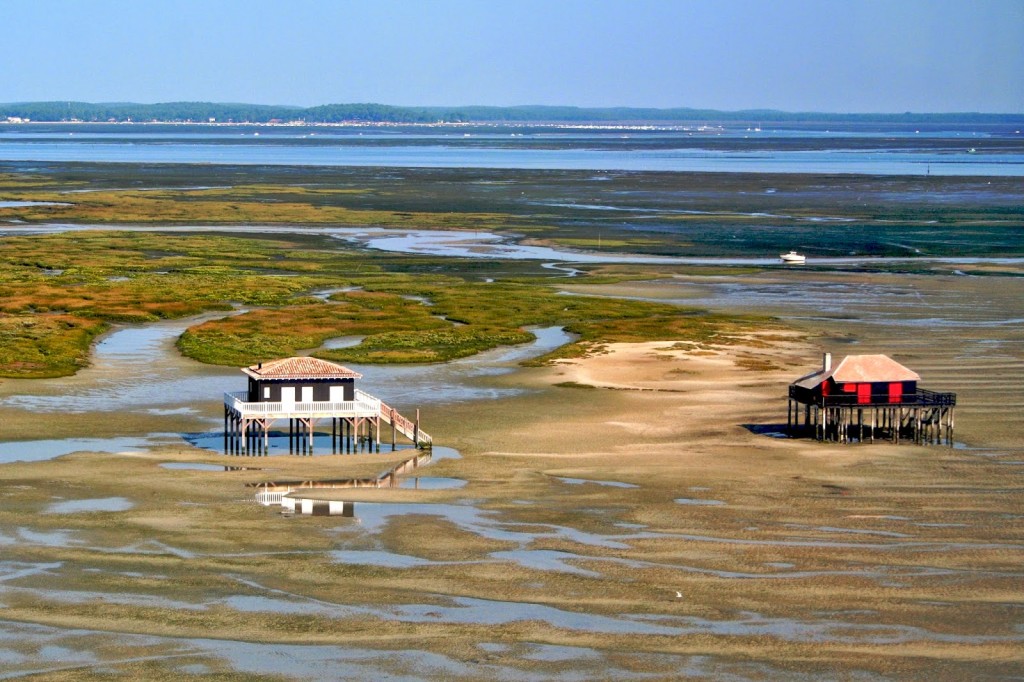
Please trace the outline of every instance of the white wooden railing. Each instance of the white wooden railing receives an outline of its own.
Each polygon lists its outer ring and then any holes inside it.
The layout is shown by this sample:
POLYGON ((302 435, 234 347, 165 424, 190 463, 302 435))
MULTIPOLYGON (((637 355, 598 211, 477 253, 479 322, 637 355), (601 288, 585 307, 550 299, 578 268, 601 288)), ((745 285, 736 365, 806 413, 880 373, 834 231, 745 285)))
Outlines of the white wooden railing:
POLYGON ((418 428, 416 423, 406 418, 377 398, 360 390, 355 389, 355 400, 338 402, 320 401, 287 403, 281 402, 248 402, 248 391, 226 392, 224 396, 224 402, 227 407, 235 411, 240 417, 279 418, 333 416, 356 417, 379 417, 418 445, 425 446, 432 444, 432 438, 418 428))
POLYGON ((256 502, 264 506, 281 505, 285 496, 291 492, 290 488, 288 491, 271 492, 263 491, 257 492, 255 495, 256 502))
POLYGON ((248 393, 244 391, 224 393, 225 404, 243 416, 297 415, 340 414, 364 417, 377 416, 380 412, 381 401, 360 391, 356 391, 356 400, 335 402, 327 401, 293 402, 247 402, 248 393))

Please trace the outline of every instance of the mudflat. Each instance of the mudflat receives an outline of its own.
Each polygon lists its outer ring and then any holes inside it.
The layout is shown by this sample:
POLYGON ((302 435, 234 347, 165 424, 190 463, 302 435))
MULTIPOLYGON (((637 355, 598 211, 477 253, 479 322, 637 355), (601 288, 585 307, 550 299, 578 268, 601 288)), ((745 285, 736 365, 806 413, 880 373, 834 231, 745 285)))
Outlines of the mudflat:
POLYGON ((230 168, 235 185, 223 187, 224 166, 47 165, 44 172, 4 163, 6 232, 3 251, 5 381, 0 387, 0 476, 0 675, 62 680, 139 679, 561 679, 1000 679, 1021 676, 1024 367, 1021 187, 1017 179, 660 173, 530 171, 230 168), (439 444, 459 452, 400 478, 412 488, 315 488, 300 495, 355 503, 353 517, 287 515, 254 502, 258 485, 374 478, 405 460, 411 451, 350 455, 236 457, 217 452, 221 391, 236 389, 237 367, 259 357, 323 351, 340 362, 384 361, 361 370, 396 407, 423 408, 424 427, 439 444), (958 393, 955 447, 827 444, 783 437, 787 384, 817 367, 823 353, 887 353, 921 374, 924 388, 958 393), (315 225, 492 230, 519 244, 720 259, 718 264, 567 264, 375 252, 319 233, 315 225), (162 226, 166 233, 118 232, 31 236, 51 221, 162 226), (528 368, 487 355, 528 337, 521 327, 555 333, 528 368), (810 255, 807 268, 786 268, 760 262, 797 245, 810 255), (417 366, 406 343, 413 334, 445 364, 417 366), (376 335, 390 343, 362 349, 327 342, 376 335), (816 259, 871 254, 855 264, 815 264, 816 259))
MULTIPOLYGON (((316 498, 355 501, 355 518, 292 516, 252 503, 252 482, 362 477, 392 466, 397 455, 236 458, 174 444, 129 454, 79 453, 47 461, 5 464, 0 512, 2 656, 7 671, 53 679, 102 679, 113 672, 166 680, 190 673, 225 679, 331 677, 657 679, 735 676, 746 679, 894 678, 995 679, 1020 674, 1023 547, 1020 429, 1021 342, 1011 328, 981 326, 927 334, 912 326, 872 324, 857 316, 811 319, 793 314, 785 329, 751 330, 728 344, 657 341, 606 344, 599 353, 487 378, 492 385, 521 391, 511 397, 434 406, 427 416, 434 439, 458 450, 462 458, 440 459, 415 475, 465 480, 462 488, 317 490, 316 498), (956 446, 835 445, 781 437, 786 386, 838 346, 862 352, 898 347, 929 386, 961 392, 956 446), (235 470, 169 469, 171 463, 231 466, 235 470), (971 360, 975 342, 998 348, 971 360)), ((1018 279, 953 277, 907 284, 924 298, 952 291, 1000 302, 1012 320, 1018 279)), ((673 298, 681 284, 674 280, 639 284, 646 298, 673 298)), ((804 272, 780 276, 810 286, 836 276, 804 272)), ((886 287, 896 275, 861 273, 859 283, 886 287)), ((708 296, 708 280, 683 284, 689 297, 708 296)))

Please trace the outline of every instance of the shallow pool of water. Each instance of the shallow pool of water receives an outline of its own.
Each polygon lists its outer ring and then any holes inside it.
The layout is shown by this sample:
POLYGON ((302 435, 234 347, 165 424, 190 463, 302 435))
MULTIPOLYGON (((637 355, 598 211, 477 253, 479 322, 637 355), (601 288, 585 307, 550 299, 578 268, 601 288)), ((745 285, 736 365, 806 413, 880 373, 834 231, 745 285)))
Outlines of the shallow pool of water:
POLYGON ((76 438, 45 440, 0 442, 0 463, 25 462, 41 461, 55 458, 77 452, 100 452, 104 453, 141 452, 156 446, 182 442, 179 436, 171 434, 154 434, 149 437, 93 438, 76 438))
POLYGON ((712 499, 684 498, 675 498, 675 502, 678 504, 696 506, 721 506, 726 504, 724 501, 712 499))
POLYGON ((468 483, 463 479, 440 477, 408 477, 400 479, 399 484, 399 488, 410 489, 434 490, 449 489, 458 489, 463 487, 468 483))
POLYGON ((32 201, 17 201, 7 200, 5 201, 0 201, 0 208, 18 208, 25 207, 48 206, 68 206, 72 204, 64 202, 32 201))
POLYGON ((639 488, 640 486, 633 484, 623 482, 603 480, 596 480, 562 477, 557 477, 558 480, 564 483, 572 485, 594 484, 599 486, 625 488, 639 488))
POLYGON ((325 349, 337 349, 353 347, 359 345, 365 337, 361 336, 342 336, 328 339, 320 346, 325 349))
POLYGON ((76 533, 70 530, 53 530, 45 531, 22 527, 18 527, 13 535, 7 535, 0 531, 0 545, 29 544, 44 545, 48 547, 68 547, 79 543, 76 533))
POLYGON ((571 561, 597 561, 601 560, 565 552, 553 550, 529 550, 522 549, 494 552, 489 555, 498 561, 510 561, 528 569, 560 572, 592 577, 601 577, 599 572, 582 568, 571 563, 571 561))
MULTIPOLYGON (((0 621, 0 661, 6 672, 0 674, 0 678, 66 674, 69 669, 82 672, 116 670, 117 652, 127 647, 133 659, 142 660, 180 677, 223 674, 224 665, 241 674, 299 679, 392 680, 408 682, 440 679, 543 680, 558 679, 567 682, 581 682, 594 679, 650 679, 651 671, 662 676, 674 676, 682 670, 700 677, 715 678, 715 671, 732 675, 737 664, 717 662, 712 656, 691 657, 668 654, 632 654, 641 665, 639 669, 616 652, 608 656, 599 650, 522 642, 515 645, 520 658, 535 662, 531 673, 499 660, 465 661, 423 650, 390 648, 378 650, 347 646, 303 644, 255 643, 226 639, 172 637, 58 627, 13 621, 0 621), (572 670, 567 670, 566 661, 572 661, 572 670)), ((481 643, 478 649, 485 654, 506 652, 510 645, 481 643)))
POLYGON ((330 557, 339 563, 345 564, 366 565, 390 568, 408 568, 437 565, 449 562, 437 562, 415 556, 398 554, 381 550, 338 550, 330 552, 330 557))
POLYGON ((129 510, 134 506, 134 502, 122 497, 110 497, 106 498, 100 498, 68 500, 53 503, 46 508, 45 513, 56 514, 67 514, 87 512, 117 512, 129 510))
POLYGON ((164 462, 159 465, 163 468, 177 470, 219 471, 224 471, 226 467, 222 465, 202 463, 184 462, 164 462))
POLYGON ((629 549, 629 545, 621 541, 619 537, 583 531, 570 527, 551 524, 537 524, 502 521, 498 513, 467 504, 421 503, 383 503, 357 502, 354 506, 354 515, 357 520, 355 528, 346 526, 338 528, 339 532, 379 533, 386 525, 391 517, 416 515, 440 517, 464 530, 490 540, 516 543, 524 547, 538 540, 547 539, 563 540, 585 545, 617 549, 629 549))

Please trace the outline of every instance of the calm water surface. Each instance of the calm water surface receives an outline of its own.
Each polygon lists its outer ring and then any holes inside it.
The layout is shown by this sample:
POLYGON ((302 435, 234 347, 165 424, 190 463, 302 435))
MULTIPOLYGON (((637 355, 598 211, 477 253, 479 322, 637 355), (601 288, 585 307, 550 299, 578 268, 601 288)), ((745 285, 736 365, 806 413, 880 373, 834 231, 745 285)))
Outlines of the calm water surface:
POLYGON ((753 134, 739 128, 711 136, 679 130, 624 130, 620 132, 575 130, 519 133, 504 127, 479 127, 470 132, 447 129, 381 129, 349 130, 304 128, 298 130, 202 127, 98 127, 51 126, 45 131, 23 126, 0 127, 0 161, 278 165, 624 171, 687 171, 781 173, 825 173, 964 176, 1024 176, 1024 138, 1010 130, 993 146, 989 133, 934 130, 926 134, 802 131, 766 131, 753 134))

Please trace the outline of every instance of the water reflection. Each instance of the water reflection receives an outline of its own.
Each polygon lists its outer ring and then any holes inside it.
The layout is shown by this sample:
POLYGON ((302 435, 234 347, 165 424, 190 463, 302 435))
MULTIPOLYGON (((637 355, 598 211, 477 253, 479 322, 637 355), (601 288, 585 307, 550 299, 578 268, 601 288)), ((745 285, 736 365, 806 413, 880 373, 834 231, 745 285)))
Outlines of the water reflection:
MULTIPOLYGON (((436 458, 431 450, 422 451, 409 447, 409 456, 391 468, 374 476, 343 478, 345 479, 267 481, 246 484, 248 488, 255 488, 255 501, 265 506, 280 505, 286 512, 316 515, 353 517, 355 503, 336 500, 321 500, 311 496, 304 497, 303 492, 328 489, 379 488, 454 489, 463 487, 467 482, 462 479, 435 477, 406 477, 409 473, 429 464, 436 458)), ((450 448, 438 447, 436 459, 459 458, 458 452, 450 448)))

